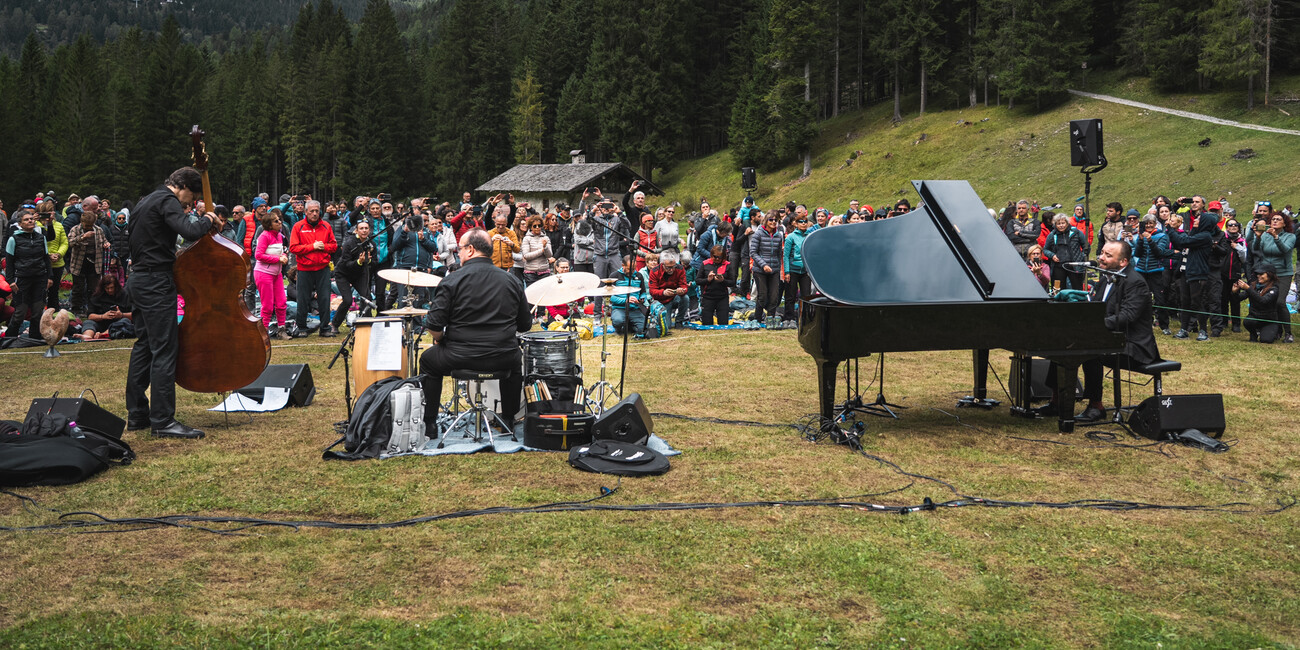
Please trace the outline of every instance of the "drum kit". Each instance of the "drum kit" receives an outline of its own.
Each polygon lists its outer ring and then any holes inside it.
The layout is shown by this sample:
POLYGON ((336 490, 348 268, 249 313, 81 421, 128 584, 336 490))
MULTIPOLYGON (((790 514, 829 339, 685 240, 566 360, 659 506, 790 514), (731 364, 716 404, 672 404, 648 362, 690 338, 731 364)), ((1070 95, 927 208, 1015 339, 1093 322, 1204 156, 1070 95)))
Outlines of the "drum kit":
MULTIPOLYGON (((348 353, 344 350, 355 335, 356 341, 352 348, 357 358, 356 377, 346 388, 353 388, 358 395, 375 382, 386 377, 411 377, 418 374, 418 342, 423 329, 420 321, 429 311, 415 306, 415 291, 408 291, 403 306, 382 311, 380 316, 358 318, 335 358, 348 353), (400 370, 368 370, 367 365, 372 328, 389 326, 401 322, 403 355, 400 370)), ((519 334, 525 377, 570 378, 575 385, 581 386, 580 339, 575 318, 570 317, 566 324, 567 330, 530 332, 519 334)), ((614 286, 613 280, 603 280, 593 273, 569 272, 551 275, 532 284, 525 291, 526 299, 534 309, 564 305, 589 298, 597 299, 638 293, 639 287, 614 286)), ((608 351, 607 336, 610 326, 607 321, 610 309, 602 312, 602 331, 599 381, 583 391, 586 406, 597 416, 611 403, 620 400, 619 392, 606 378, 608 351)), ((429 273, 402 269, 383 269, 377 275, 388 281, 412 287, 437 287, 442 278, 429 273)), ((347 400, 351 416, 351 395, 347 400)))

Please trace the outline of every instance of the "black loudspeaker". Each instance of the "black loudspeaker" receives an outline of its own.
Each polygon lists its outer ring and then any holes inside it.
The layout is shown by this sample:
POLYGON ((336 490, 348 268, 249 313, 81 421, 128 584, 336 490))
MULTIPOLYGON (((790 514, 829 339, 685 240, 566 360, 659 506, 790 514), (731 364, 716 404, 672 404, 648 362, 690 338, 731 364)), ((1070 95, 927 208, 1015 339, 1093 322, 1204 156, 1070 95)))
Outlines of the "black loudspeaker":
POLYGON ((742 181, 741 188, 748 190, 757 188, 756 172, 754 167, 741 167, 742 181))
POLYGON ((263 400, 265 389, 269 387, 289 389, 289 405, 297 407, 304 407, 312 403, 316 392, 309 367, 305 364, 284 364, 280 365, 268 365, 262 374, 251 384, 237 390, 238 393, 259 401, 263 400))
POLYGON ((593 432, 593 439, 610 439, 622 442, 645 444, 653 430, 652 419, 639 393, 632 393, 620 402, 604 412, 595 422, 593 432))
POLYGON ((1147 397, 1131 415, 1128 422, 1131 429, 1136 433, 1152 440, 1164 440, 1189 429, 1196 429, 1217 439, 1221 437, 1225 429, 1225 418, 1222 394, 1184 395, 1166 395, 1147 397))
POLYGON ((1071 146, 1071 166, 1082 167, 1101 165, 1104 160, 1102 129, 1102 119, 1086 119, 1084 120, 1074 120, 1070 122, 1071 146))
POLYGON ((29 417, 36 413, 52 412, 62 414, 82 427, 120 439, 125 429, 126 421, 101 408, 92 401, 80 398, 40 398, 33 400, 26 417, 29 417))

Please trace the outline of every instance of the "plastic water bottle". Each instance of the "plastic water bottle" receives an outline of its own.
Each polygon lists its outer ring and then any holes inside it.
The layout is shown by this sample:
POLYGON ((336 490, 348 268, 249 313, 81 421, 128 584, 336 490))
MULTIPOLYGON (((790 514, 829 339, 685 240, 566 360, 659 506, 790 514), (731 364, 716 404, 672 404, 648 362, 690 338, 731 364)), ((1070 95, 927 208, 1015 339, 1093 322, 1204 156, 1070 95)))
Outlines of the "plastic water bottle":
POLYGON ((85 439, 85 434, 83 430, 79 427, 75 421, 70 421, 68 425, 71 436, 75 438, 81 439, 85 439))

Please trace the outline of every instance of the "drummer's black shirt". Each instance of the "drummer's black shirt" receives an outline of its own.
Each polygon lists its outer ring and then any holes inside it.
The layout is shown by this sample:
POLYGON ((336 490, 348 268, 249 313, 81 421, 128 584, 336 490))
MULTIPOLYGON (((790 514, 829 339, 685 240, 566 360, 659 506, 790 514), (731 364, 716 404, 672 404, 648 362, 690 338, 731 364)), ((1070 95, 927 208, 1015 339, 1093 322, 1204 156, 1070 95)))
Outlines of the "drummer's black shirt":
POLYGON ((426 318, 426 326, 432 331, 446 331, 442 342, 450 351, 469 356, 487 356, 517 348, 516 332, 525 332, 532 328, 532 319, 522 283, 508 272, 493 265, 489 257, 478 257, 466 261, 459 269, 447 275, 435 290, 430 310, 426 318))

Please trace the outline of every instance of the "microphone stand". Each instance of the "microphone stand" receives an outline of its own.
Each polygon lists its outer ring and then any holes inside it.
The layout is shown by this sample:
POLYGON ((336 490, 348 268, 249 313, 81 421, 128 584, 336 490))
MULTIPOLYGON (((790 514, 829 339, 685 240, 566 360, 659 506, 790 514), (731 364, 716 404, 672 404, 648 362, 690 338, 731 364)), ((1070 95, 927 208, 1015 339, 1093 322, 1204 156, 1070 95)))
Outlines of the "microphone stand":
POLYGON ((328 364, 327 369, 332 369, 335 363, 342 356, 344 360, 345 400, 347 408, 349 422, 352 416, 352 409, 351 382, 349 374, 349 364, 350 354, 348 347, 353 340, 356 328, 352 327, 342 341, 336 353, 330 363, 328 364))

